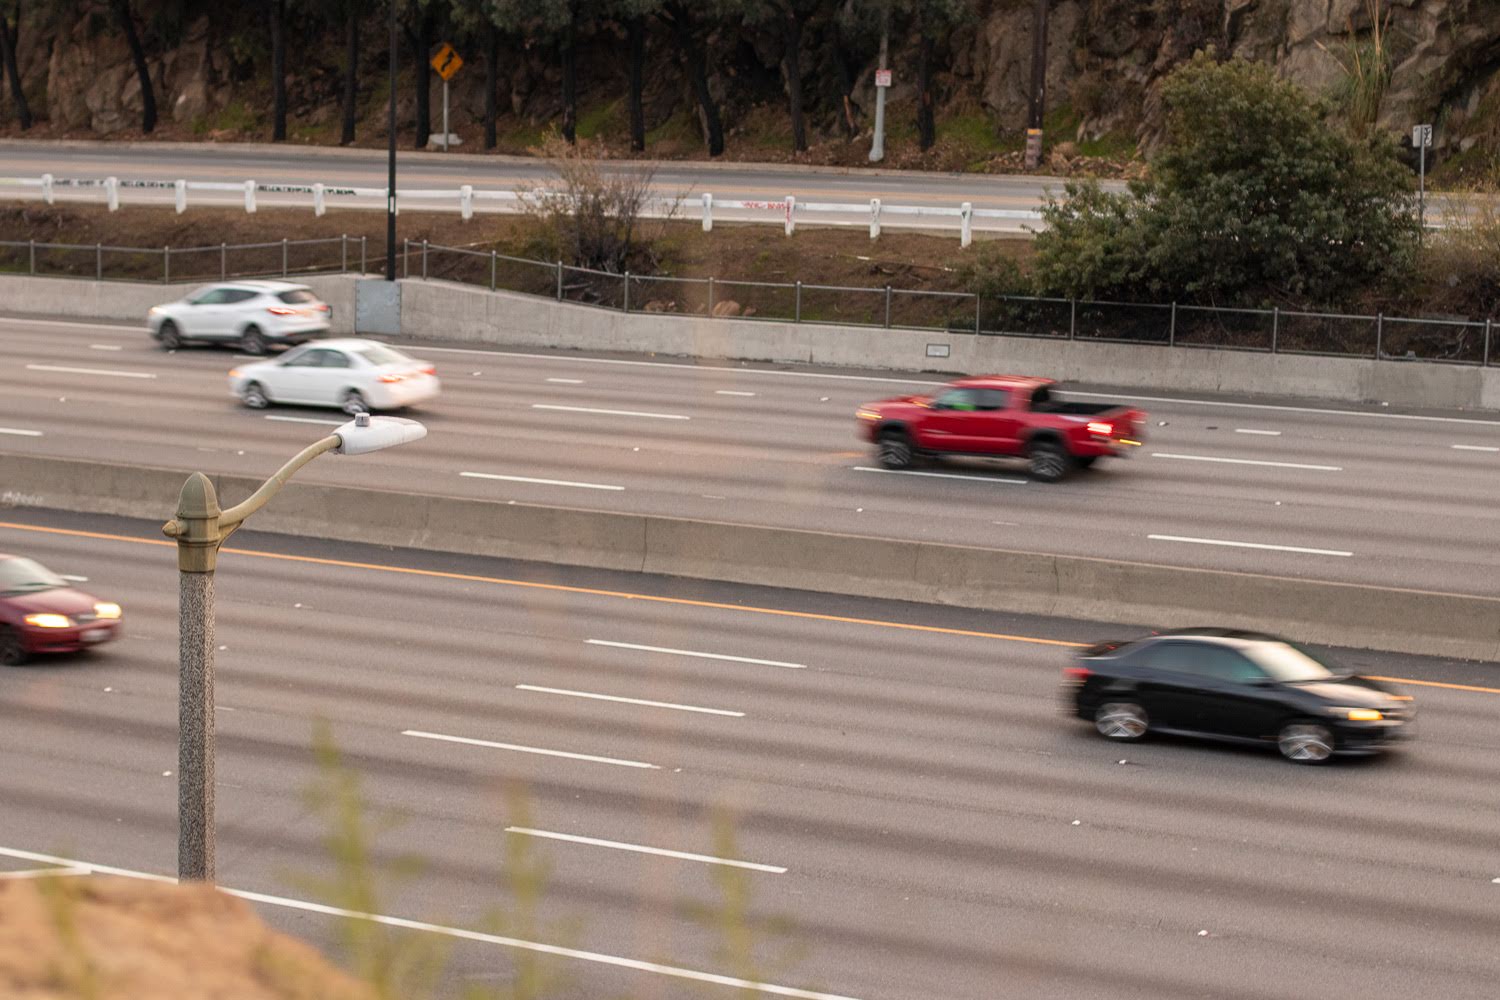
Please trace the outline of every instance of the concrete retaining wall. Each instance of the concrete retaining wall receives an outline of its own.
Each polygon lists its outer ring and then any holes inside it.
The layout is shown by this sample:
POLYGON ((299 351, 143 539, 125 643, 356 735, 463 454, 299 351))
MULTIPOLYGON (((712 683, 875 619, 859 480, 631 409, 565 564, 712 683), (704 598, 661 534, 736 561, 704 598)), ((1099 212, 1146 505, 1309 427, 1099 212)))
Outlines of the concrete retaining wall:
MULTIPOLYGON (((1275 631, 1306 642, 1500 661, 1500 599, 930 543, 360 489, 294 482, 254 519, 255 529, 318 537, 781 587, 1027 613, 1171 626, 1219 624, 1275 631)), ((165 519, 171 518, 186 471, 0 453, 0 501, 21 505, 165 519)), ((222 504, 236 503, 260 484, 240 476, 215 478, 222 504)))

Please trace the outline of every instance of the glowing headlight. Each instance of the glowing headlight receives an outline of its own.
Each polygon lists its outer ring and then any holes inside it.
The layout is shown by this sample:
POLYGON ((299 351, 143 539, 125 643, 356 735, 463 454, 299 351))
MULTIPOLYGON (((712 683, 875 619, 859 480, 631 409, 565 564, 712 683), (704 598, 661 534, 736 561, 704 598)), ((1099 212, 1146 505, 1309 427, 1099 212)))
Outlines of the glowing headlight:
POLYGON ((874 411, 862 409, 857 411, 856 415, 858 419, 867 420, 876 420, 880 419, 880 414, 874 411))
POLYGON ((1351 721, 1378 721, 1383 719, 1383 715, 1380 711, 1372 709, 1356 709, 1347 710, 1347 718, 1351 721))
POLYGON ((40 628, 66 628, 71 627, 72 623, 70 619, 64 615, 49 613, 39 613, 25 616, 24 621, 28 624, 40 628))
POLYGON ((117 603, 109 602, 99 602, 94 605, 94 609, 96 616, 100 619, 120 619, 122 612, 120 607, 117 603))

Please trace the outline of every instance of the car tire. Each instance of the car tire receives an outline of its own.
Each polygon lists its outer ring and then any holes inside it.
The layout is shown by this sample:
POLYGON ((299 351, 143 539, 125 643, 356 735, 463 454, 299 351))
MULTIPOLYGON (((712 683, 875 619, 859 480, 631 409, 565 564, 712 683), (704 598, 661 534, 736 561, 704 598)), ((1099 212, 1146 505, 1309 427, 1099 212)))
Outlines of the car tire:
POLYGON ((342 396, 340 400, 340 407, 343 412, 351 416, 355 416, 360 413, 371 413, 371 408, 361 393, 354 389, 349 389, 342 396))
POLYGON ((171 320, 166 320, 160 326, 157 335, 158 342, 164 350, 173 351, 181 349, 184 343, 177 324, 171 320))
POLYGON ((1284 725, 1278 735, 1278 749, 1286 759, 1298 764, 1320 764, 1329 760, 1335 751, 1336 743, 1332 732, 1327 726, 1309 719, 1300 719, 1284 725))
POLYGON ((1027 450, 1030 475, 1036 480, 1050 483, 1059 481, 1066 477, 1073 465, 1073 458, 1063 445, 1051 439, 1032 442, 1027 450))
POLYGON ((27 655, 20 636, 12 629, 0 627, 0 666, 19 666, 26 661, 27 655))
POLYGON ((245 386, 241 393, 241 401, 246 407, 259 410, 267 408, 270 404, 271 400, 268 394, 260 383, 252 381, 245 386))
POLYGON ((1149 719, 1144 708, 1136 702, 1107 702, 1100 705, 1094 716, 1095 726, 1100 735, 1117 742, 1134 742, 1144 737, 1149 729, 1149 719))
POLYGON ((266 355, 268 348, 264 335, 258 327, 252 324, 243 331, 240 340, 241 349, 248 354, 258 356, 266 355))
POLYGON ((877 446, 877 460, 880 466, 888 470, 901 470, 909 468, 914 464, 915 456, 911 441, 905 432, 898 430, 889 430, 881 434, 877 446))

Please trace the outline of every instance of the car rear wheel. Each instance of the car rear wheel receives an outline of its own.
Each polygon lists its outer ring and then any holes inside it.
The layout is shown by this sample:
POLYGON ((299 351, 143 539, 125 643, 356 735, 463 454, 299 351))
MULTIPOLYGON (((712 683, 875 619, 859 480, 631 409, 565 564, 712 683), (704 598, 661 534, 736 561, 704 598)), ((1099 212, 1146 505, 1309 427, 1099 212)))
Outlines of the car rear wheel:
POLYGON ((352 416, 357 414, 370 412, 370 406, 358 390, 350 389, 341 397, 340 406, 343 412, 352 416))
POLYGON ((878 441, 877 458, 879 463, 884 469, 897 470, 909 468, 914 460, 913 449, 909 438, 904 432, 894 430, 883 433, 878 441))
POLYGON ((246 328, 242 334, 240 341, 240 346, 245 353, 259 356, 267 353, 267 343, 263 334, 257 326, 251 325, 246 328))
POLYGON ((0 665, 7 666, 18 666, 26 661, 26 653, 19 635, 9 628, 0 627, 0 665))
POLYGON ((1056 482, 1064 478, 1072 468, 1073 458, 1062 445, 1052 440, 1035 441, 1028 447, 1029 471, 1033 478, 1045 482, 1056 482))
POLYGON ((268 407, 271 401, 268 395, 259 382, 251 382, 242 390, 241 399, 244 405, 253 409, 264 409, 268 407))
POLYGON ((1146 733, 1150 723, 1142 705, 1131 702, 1109 702, 1100 706, 1095 714, 1095 725, 1098 732, 1107 738, 1121 742, 1139 741, 1146 733))
POLYGON ((1332 733, 1325 725, 1307 720, 1302 720, 1286 724, 1278 735, 1278 749, 1285 758, 1296 763, 1312 764, 1323 763, 1331 757, 1335 748, 1335 741, 1332 733))
POLYGON ((172 320, 166 320, 161 324, 157 336, 158 341, 163 349, 173 351, 180 349, 184 344, 177 325, 172 320))

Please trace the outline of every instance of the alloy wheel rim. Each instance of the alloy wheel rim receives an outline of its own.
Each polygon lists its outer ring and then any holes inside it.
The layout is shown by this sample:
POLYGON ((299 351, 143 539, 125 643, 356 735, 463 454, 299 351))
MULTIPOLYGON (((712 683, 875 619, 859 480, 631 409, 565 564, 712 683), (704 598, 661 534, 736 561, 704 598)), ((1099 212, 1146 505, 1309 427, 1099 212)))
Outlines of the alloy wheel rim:
POLYGON ((1327 759, 1332 753, 1331 742, 1326 730, 1321 727, 1312 725, 1289 726, 1281 735, 1280 746, 1283 753, 1288 759, 1303 761, 1319 761, 1327 759))
POLYGON ((1102 706, 1096 717, 1096 727, 1102 735, 1113 739, 1137 738, 1144 734, 1147 724, 1142 711, 1134 705, 1111 703, 1102 706))

